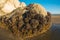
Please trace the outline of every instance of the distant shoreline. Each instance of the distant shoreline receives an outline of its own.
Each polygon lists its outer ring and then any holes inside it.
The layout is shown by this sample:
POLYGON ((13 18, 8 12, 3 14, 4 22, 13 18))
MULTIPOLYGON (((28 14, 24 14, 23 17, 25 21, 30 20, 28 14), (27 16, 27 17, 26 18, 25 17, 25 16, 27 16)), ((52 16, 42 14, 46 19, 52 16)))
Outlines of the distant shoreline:
POLYGON ((60 14, 50 14, 53 16, 60 16, 60 14))
POLYGON ((51 20, 52 18, 52 23, 55 24, 60 24, 60 14, 56 14, 52 15, 52 16, 51 20))

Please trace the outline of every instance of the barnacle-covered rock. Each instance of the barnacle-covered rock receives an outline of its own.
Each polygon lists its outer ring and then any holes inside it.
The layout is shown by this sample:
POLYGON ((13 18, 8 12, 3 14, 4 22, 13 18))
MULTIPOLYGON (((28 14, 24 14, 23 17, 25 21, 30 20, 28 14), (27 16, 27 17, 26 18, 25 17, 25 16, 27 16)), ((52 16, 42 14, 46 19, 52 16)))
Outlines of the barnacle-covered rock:
POLYGON ((3 28, 1 27, 6 28, 11 31, 13 35, 14 35, 18 38, 20 38, 20 40, 27 38, 36 36, 42 34, 48 30, 51 26, 51 14, 47 12, 48 13, 45 13, 43 7, 41 10, 40 5, 36 4, 31 4, 31 5, 38 5, 37 9, 37 12, 36 11, 36 9, 33 9, 36 8, 36 6, 34 6, 35 7, 34 8, 30 8, 31 7, 33 6, 31 6, 30 5, 25 8, 24 9, 20 8, 18 8, 9 14, 5 15, 0 17, 0 27, 3 28), (40 11, 44 11, 40 13, 37 13, 38 12, 40 11), (38 9, 39 9, 40 10, 38 10, 38 9))

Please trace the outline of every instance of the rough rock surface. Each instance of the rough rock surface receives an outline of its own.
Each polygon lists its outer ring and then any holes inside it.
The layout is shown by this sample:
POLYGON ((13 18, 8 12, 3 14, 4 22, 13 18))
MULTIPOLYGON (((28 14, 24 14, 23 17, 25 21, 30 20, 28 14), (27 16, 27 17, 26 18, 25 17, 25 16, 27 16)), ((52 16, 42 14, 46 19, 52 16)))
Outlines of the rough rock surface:
POLYGON ((43 6, 39 4, 30 4, 28 7, 29 10, 34 13, 34 12, 38 14, 43 15, 45 17, 47 14, 47 12, 43 6))
POLYGON ((44 10, 42 10, 43 8, 41 9, 39 8, 41 6, 37 4, 32 4, 32 5, 38 5, 39 7, 37 7, 37 12, 36 11, 35 9, 36 9, 36 6, 34 6, 34 8, 30 8, 30 7, 33 7, 33 6, 31 6, 30 5, 23 9, 22 8, 19 8, 13 11, 14 11, 9 14, 0 17, 0 27, 5 29, 5 28, 9 30, 12 32, 13 35, 16 36, 16 38, 19 38, 21 40, 26 38, 33 37, 42 34, 45 32, 51 27, 51 14, 47 12, 47 14, 46 15, 44 15, 45 13, 44 12, 43 13, 41 12, 41 14, 40 13, 36 13, 38 12, 41 11, 41 10, 44 11, 44 10), (26 12, 25 10, 27 10, 26 12), (31 10, 31 9, 33 9, 31 10), (35 8, 35 9, 34 9, 35 8), (38 10, 39 9, 39 10, 38 10))
POLYGON ((5 15, 13 11, 14 10, 19 7, 23 8, 27 5, 23 2, 19 2, 19 0, 0 0, 0 16, 5 15))

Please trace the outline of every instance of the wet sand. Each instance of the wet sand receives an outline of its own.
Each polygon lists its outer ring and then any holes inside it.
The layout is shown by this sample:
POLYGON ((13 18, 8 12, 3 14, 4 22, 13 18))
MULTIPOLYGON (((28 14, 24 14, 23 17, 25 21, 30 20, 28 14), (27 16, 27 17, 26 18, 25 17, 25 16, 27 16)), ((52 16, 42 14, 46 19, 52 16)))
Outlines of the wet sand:
POLYGON ((5 30, 0 28, 0 40, 14 40, 13 36, 10 32, 10 31, 5 30))

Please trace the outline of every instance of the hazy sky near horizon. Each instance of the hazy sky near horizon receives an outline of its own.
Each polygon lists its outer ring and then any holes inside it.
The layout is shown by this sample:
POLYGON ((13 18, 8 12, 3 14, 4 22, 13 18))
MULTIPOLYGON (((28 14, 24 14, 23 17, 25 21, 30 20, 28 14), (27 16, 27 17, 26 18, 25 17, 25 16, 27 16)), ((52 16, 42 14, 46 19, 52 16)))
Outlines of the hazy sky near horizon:
POLYGON ((45 7, 45 9, 53 14, 60 14, 60 0, 20 0, 21 2, 25 2, 27 5, 31 3, 38 3, 45 7))

